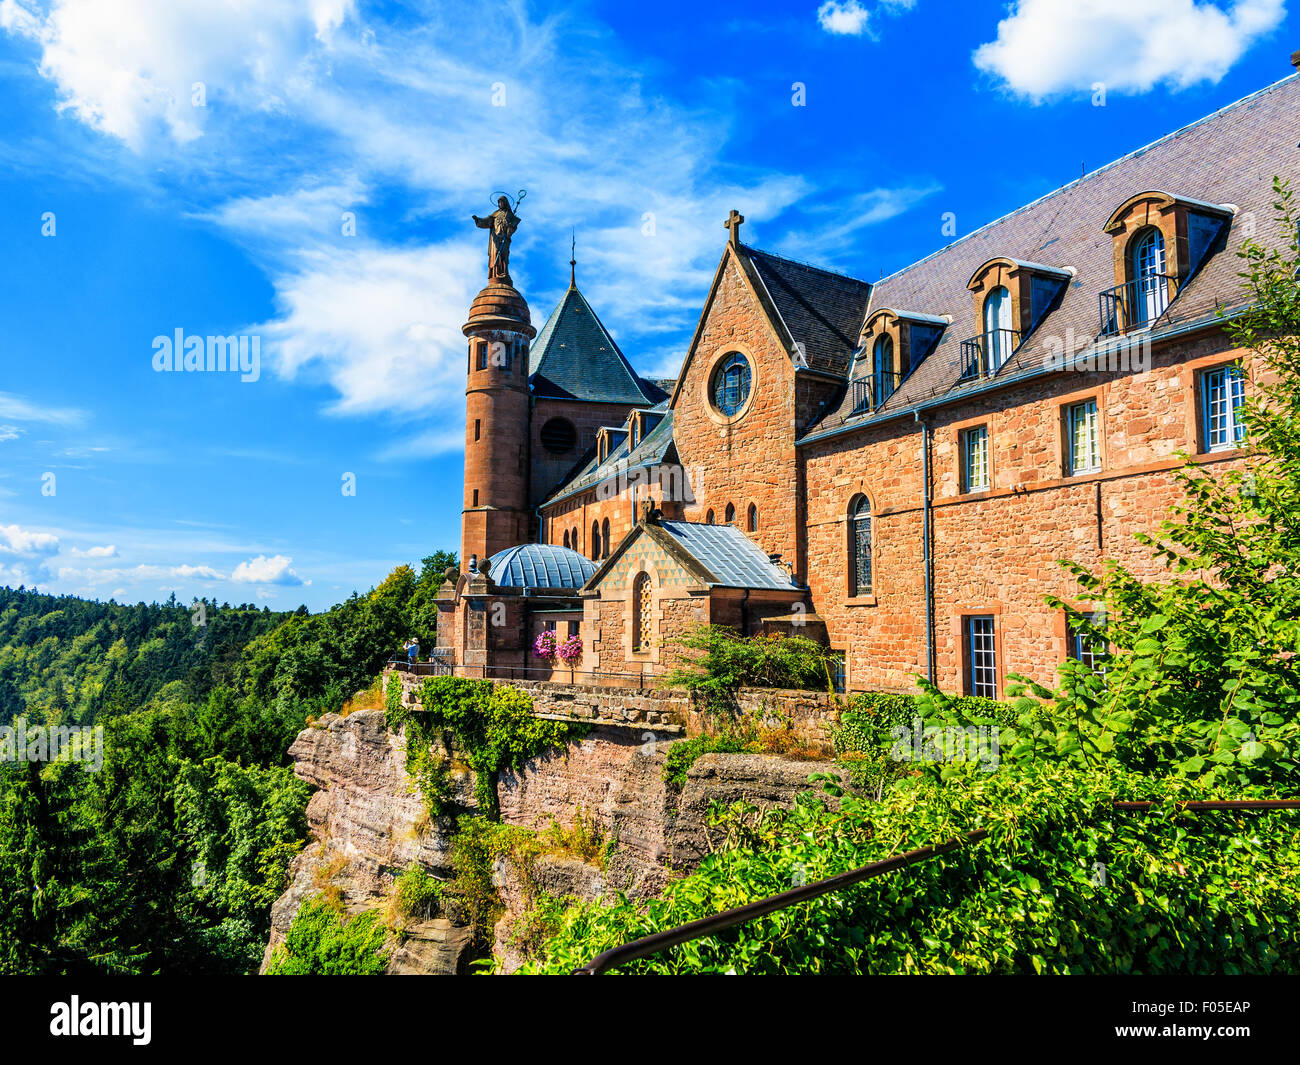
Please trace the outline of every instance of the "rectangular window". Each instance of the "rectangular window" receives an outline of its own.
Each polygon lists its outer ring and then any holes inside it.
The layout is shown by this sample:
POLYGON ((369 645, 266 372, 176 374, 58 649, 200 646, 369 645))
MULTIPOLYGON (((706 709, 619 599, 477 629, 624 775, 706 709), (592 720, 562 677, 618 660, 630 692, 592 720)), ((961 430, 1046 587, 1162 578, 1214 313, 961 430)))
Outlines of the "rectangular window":
POLYGON ((967 617, 965 628, 966 648, 968 661, 967 676, 967 694, 992 698, 997 698, 997 671, 994 618, 987 615, 967 617))
POLYGON ((480 340, 475 342, 475 368, 478 370, 483 370, 487 368, 487 353, 488 349, 485 341, 480 340))
POLYGON ((579 627, 580 623, 577 621, 571 620, 567 622, 567 635, 570 637, 575 637, 579 635, 579 627))
POLYGON ((1077 474, 1098 471, 1101 467, 1100 440, 1097 400, 1090 399, 1069 407, 1067 413, 1067 424, 1069 474, 1077 474))
POLYGON ((989 443, 987 426, 979 426, 962 431, 963 470, 963 491, 968 492, 988 489, 990 485, 989 464, 989 443))
POLYGON ((476 441, 480 440, 481 432, 481 419, 475 419, 474 426, 474 440, 476 441))
POLYGON ((477 507, 479 504, 479 490, 474 488, 472 495, 472 506, 477 507))
POLYGON ((1244 377, 1239 367, 1230 366, 1205 372, 1202 377, 1202 415, 1205 450, 1210 451, 1233 447, 1240 443, 1245 434, 1245 427, 1238 419, 1238 411, 1244 399, 1244 377))
MULTIPOLYGON (((1069 636, 1070 657, 1082 663, 1094 673, 1106 673, 1106 668, 1100 661, 1105 652, 1104 642, 1092 634, 1084 632, 1071 632, 1069 636)), ((1087 614, 1088 619, 1095 625, 1101 626, 1103 616, 1099 614, 1087 614)))

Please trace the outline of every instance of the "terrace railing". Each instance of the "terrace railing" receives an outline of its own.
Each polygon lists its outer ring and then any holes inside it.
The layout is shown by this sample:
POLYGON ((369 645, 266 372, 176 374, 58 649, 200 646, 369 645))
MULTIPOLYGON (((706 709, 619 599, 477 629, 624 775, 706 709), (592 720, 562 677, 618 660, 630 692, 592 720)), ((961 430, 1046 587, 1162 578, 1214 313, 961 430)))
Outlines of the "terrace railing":
POLYGON ((961 362, 962 368, 959 381, 966 381, 993 375, 1007 361, 1020 345, 1021 335, 1019 331, 1011 329, 993 329, 961 341, 961 362))
POLYGON ((1173 275, 1153 274, 1124 283, 1099 293, 1100 337, 1110 337, 1150 325, 1165 312, 1176 293, 1176 279, 1173 275))

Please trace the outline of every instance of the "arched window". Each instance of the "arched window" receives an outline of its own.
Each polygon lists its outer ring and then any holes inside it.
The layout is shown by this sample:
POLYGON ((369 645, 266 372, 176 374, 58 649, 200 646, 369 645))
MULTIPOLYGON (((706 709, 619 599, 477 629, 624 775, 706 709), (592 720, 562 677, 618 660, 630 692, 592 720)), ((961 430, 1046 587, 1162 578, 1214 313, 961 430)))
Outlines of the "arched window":
POLYGON ((715 524, 715 513, 713 509, 708 509, 705 520, 706 524, 711 525, 715 524))
POLYGON ((647 651, 650 647, 651 627, 651 587, 648 573, 641 571, 634 580, 632 591, 632 629, 633 651, 647 651))
POLYGON ((593 521, 591 532, 591 558, 598 561, 601 557, 600 528, 598 521, 593 521))
POLYGON ((721 413, 729 417, 734 415, 743 407, 749 396, 752 377, 750 365, 745 356, 737 352, 731 352, 718 366, 713 375, 711 391, 714 406, 721 413))
POLYGON ((570 535, 568 530, 566 529, 563 535, 563 546, 567 549, 571 547, 570 540, 570 535))
POLYGON ((993 373, 1002 366, 1014 348, 1014 335, 1012 327, 1012 308, 1010 294, 1006 286, 998 286, 989 293, 984 303, 984 326, 987 360, 986 372, 993 373))
POLYGON ((893 340, 887 333, 877 339, 874 345, 872 362, 873 370, 873 407, 878 407, 893 392, 893 340))
POLYGON ((870 503, 865 496, 857 496, 850 509, 849 534, 849 565, 852 596, 870 595, 872 590, 871 525, 870 503))
POLYGON ((601 541, 601 558, 608 558, 610 551, 610 526, 609 519, 607 518, 602 522, 601 541))
POLYGON ((751 503, 748 508, 747 515, 747 530, 750 532, 758 532, 758 512, 755 504, 751 503))
POLYGON ((1162 232, 1157 227, 1150 227, 1140 233, 1133 243, 1131 259, 1131 319, 1133 325, 1143 325, 1159 317, 1168 305, 1165 246, 1162 232))
POLYGON ((725 509, 724 516, 724 522, 727 524, 734 524, 735 520, 735 508, 733 504, 728 503, 725 509))

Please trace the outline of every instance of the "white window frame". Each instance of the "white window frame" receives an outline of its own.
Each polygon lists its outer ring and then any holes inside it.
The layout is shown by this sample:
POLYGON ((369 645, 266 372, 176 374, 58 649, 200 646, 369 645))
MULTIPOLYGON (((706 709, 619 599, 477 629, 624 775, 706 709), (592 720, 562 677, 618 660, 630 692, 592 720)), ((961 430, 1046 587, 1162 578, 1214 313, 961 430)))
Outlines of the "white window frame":
POLYGON ((962 476, 964 493, 988 490, 991 485, 990 460, 989 456, 990 446, 987 424, 962 429, 962 476))
POLYGON ((1067 467, 1070 474, 1075 475, 1097 472, 1102 468, 1099 407, 1095 397, 1069 405, 1066 412, 1067 428, 1067 467), (1082 464, 1080 460, 1079 433, 1081 428, 1089 433, 1082 464))
POLYGON ((1245 377, 1235 363, 1204 371, 1201 376, 1201 417, 1205 451, 1210 452, 1237 448, 1244 438, 1245 428, 1236 416, 1244 397, 1245 377), (1215 418, 1215 405, 1222 405, 1222 438, 1216 441, 1215 418), (1215 390, 1222 393, 1217 399, 1214 394, 1215 390))

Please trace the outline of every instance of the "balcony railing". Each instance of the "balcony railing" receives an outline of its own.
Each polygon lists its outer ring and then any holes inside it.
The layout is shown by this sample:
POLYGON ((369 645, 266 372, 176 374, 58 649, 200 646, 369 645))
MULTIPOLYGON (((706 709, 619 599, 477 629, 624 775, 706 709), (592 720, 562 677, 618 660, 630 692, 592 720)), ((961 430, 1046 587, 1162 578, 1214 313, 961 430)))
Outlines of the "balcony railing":
POLYGON ((862 377, 852 382, 852 406, 850 414, 854 415, 868 412, 877 408, 896 390, 901 380, 901 375, 891 372, 883 372, 862 377))
POLYGON ((965 381, 992 375, 1005 363, 1020 345, 1021 335, 1019 331, 1011 329, 993 329, 964 340, 961 345, 962 372, 958 380, 965 381))
POLYGON ((1130 281, 1099 293, 1100 336, 1105 337, 1114 336, 1149 325, 1165 311, 1176 293, 1176 279, 1173 275, 1153 274, 1130 281))

